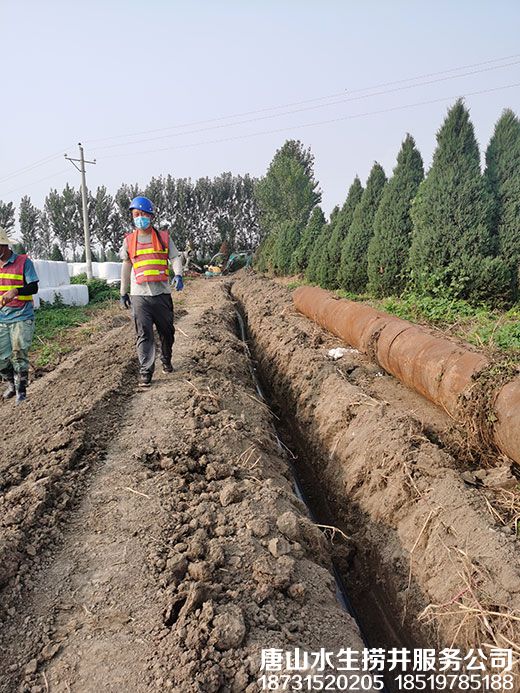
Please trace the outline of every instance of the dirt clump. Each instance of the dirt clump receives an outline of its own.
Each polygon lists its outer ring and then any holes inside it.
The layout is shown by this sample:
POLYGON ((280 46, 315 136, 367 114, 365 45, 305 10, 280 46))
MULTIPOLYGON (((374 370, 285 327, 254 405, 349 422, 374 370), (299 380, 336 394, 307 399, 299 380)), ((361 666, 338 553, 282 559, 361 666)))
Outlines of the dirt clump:
POLYGON ((124 328, 115 328, 94 345, 71 357, 53 372, 30 386, 29 399, 16 413, 17 424, 13 424, 13 402, 0 404, 0 411, 11 424, 4 426, 0 441, 0 589, 6 588, 0 598, 0 618, 5 604, 18 595, 23 576, 30 568, 30 564, 39 562, 50 544, 60 539, 59 520, 75 497, 78 487, 91 462, 102 452, 122 411, 128 394, 126 380, 134 371, 134 356, 131 340, 127 338, 124 328))

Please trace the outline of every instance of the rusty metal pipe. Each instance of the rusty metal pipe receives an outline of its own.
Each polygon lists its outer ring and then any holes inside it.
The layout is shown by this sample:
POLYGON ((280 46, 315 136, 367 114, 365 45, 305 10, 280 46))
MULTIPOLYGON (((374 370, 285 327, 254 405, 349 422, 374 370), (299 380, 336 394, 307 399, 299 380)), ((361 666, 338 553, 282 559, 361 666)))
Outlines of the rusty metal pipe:
MULTIPOLYGON (((296 309, 360 351, 373 357, 384 369, 409 387, 443 408, 453 417, 460 420, 463 416, 461 402, 475 384, 475 377, 491 364, 483 354, 472 351, 447 339, 433 335, 428 330, 409 322, 382 312, 364 304, 339 298, 321 288, 304 286, 295 290, 293 298, 296 309)), ((520 376, 500 386, 492 401, 494 423, 491 433, 496 446, 514 461, 520 464, 520 376)))

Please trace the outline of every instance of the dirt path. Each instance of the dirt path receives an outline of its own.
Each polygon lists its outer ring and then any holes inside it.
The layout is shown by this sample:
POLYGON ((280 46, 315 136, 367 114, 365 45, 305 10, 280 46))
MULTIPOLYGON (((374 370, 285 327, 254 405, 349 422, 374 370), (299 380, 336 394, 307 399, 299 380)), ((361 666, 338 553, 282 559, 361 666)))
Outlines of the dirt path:
POLYGON ((99 467, 88 493, 69 524, 65 545, 43 580, 34 587, 39 598, 33 600, 30 609, 33 617, 55 614, 52 637, 54 642, 60 643, 60 655, 39 669, 52 689, 58 692, 72 690, 105 690, 109 691, 138 690, 144 683, 147 661, 152 658, 153 648, 149 635, 161 618, 160 607, 142 569, 147 560, 146 545, 157 540, 157 529, 161 524, 161 507, 157 500, 140 495, 143 481, 138 462, 132 456, 135 444, 135 429, 153 407, 151 392, 135 396, 125 416, 128 422, 108 447, 106 459, 99 467))
POLYGON ((267 407, 259 401, 250 378, 243 347, 235 335, 234 308, 223 282, 191 282, 186 292, 186 313, 178 322, 174 375, 159 375, 148 393, 134 390, 135 365, 130 325, 112 330, 98 342, 78 352, 34 385, 25 414, 27 425, 0 440, 2 484, 0 538, 1 567, 0 690, 37 693, 172 690, 181 693, 257 692, 261 648, 363 648, 356 624, 337 604, 327 544, 294 494, 286 461, 281 457, 267 407))

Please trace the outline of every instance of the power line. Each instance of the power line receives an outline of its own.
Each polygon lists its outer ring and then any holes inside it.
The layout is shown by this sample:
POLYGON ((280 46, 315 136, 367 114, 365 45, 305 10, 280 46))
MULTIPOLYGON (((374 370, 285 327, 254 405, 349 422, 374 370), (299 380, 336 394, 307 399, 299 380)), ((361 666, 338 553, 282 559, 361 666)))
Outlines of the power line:
POLYGON ((208 131, 231 127, 285 116, 328 107, 388 94, 423 86, 429 85, 463 77, 470 76, 506 67, 514 66, 520 64, 520 59, 510 63, 476 70, 457 75, 446 76, 416 84, 397 87, 392 89, 353 97, 349 97, 332 102, 305 107, 290 111, 261 116, 231 123, 219 124, 184 132, 161 135, 155 137, 106 145, 97 148, 94 152, 110 149, 175 137, 183 136, 208 131))
MULTIPOLYGON (((278 106, 274 106, 211 119, 202 120, 189 122, 184 124, 136 132, 124 135, 117 135, 99 139, 87 140, 87 142, 100 142, 158 132, 163 132, 174 129, 177 129, 209 123, 214 123, 235 118, 263 113, 270 111, 308 104, 342 96, 346 90, 325 96, 316 97, 309 99, 293 102, 278 106)), ((400 79, 382 83, 369 87, 361 88, 349 91, 350 95, 364 92, 385 87, 397 85, 412 81, 451 73, 470 68, 480 67, 518 58, 520 58, 520 54, 514 54, 500 58, 496 58, 485 61, 447 69, 440 71, 428 73, 414 77, 400 79)), ((63 151, 70 147, 63 147, 59 152, 55 153, 26 166, 16 170, 0 179, 1 183, 45 165, 61 157, 63 151)), ((322 107, 330 106, 356 99, 349 98, 334 102, 317 106, 322 107)), ((29 184, 27 187, 56 176, 62 173, 63 171, 56 173, 29 184)), ((121 143, 112 146, 127 146, 140 143, 140 141, 121 143)), ((515 62, 504 65, 497 65, 494 69, 511 66, 517 64, 515 62)), ((190 132, 178 133, 183 135, 192 134, 206 130, 202 129, 190 132)), ((22 187, 4 193, 4 195, 24 189, 22 187)), ((243 123, 230 123, 223 127, 244 124, 243 123)), ((421 84, 412 84, 405 88, 411 88, 415 86, 424 86, 421 84)), ((294 112, 277 114, 282 117, 294 112)), ((254 122, 259 119, 252 119, 244 122, 254 122)), ((367 97, 379 95, 381 94, 369 94, 367 97)), ((229 141, 230 137, 225 139, 216 141, 229 141)), ((125 156, 124 152, 115 156, 125 156)), ((163 151, 164 149, 152 150, 150 151, 163 151)), ((467 75, 457 75, 454 77, 461 77, 467 75)), ((270 132, 282 131, 285 128, 270 132)), ((151 138, 149 141, 162 138, 151 138)), ((477 74, 477 71, 469 74, 477 74)), ((194 145, 184 145, 187 146, 196 146, 194 145)), ((322 121, 325 123, 331 121, 322 121)))
POLYGON ((9 174, 0 179, 0 184, 12 178, 17 177, 22 174, 41 166, 51 162, 61 157, 63 149, 68 149, 65 146, 59 153, 53 154, 39 160, 32 164, 28 165, 9 174))
POLYGON ((333 124, 339 122, 388 113, 418 106, 435 104, 445 101, 490 93, 511 88, 520 87, 520 82, 493 88, 443 97, 435 99, 417 102, 358 114, 353 114, 330 119, 303 124, 262 131, 213 140, 171 146, 142 151, 121 153, 101 157, 101 160, 131 156, 138 156, 146 154, 207 145, 224 143, 239 140, 270 134, 277 134, 289 130, 300 129, 322 125, 333 124))
MULTIPOLYGON (((136 152, 130 152, 104 156, 102 160, 147 154, 206 145, 217 144, 270 134, 275 134, 294 129, 302 129, 315 126, 332 124, 347 120, 373 116, 424 105, 429 105, 462 97, 476 96, 511 88, 520 87, 520 82, 493 88, 455 95, 424 101, 358 114, 349 115, 327 120, 317 121, 305 124, 280 128, 224 138, 208 141, 204 141, 136 152)), ((19 188, 2 193, 6 196, 68 172, 70 169, 64 169, 39 179, 19 188)))
POLYGON ((67 168, 44 177, 13 190, 6 191, 3 195, 4 197, 11 194, 27 188, 49 179, 56 177, 61 174, 69 172, 70 169, 67 168))
MULTIPOLYGON (((283 105, 273 106, 214 118, 195 121, 159 128, 145 130, 126 134, 88 140, 87 143, 92 144, 117 139, 123 139, 127 137, 131 137, 174 129, 178 129, 211 123, 241 117, 263 113, 270 111, 283 109, 338 97, 344 95, 347 90, 328 95, 284 104, 283 105)), ((513 59, 520 58, 520 54, 514 54, 500 58, 496 58, 485 61, 447 69, 440 71, 428 73, 413 77, 390 81, 367 87, 349 90, 349 95, 396 85, 420 79, 424 79, 458 71, 488 65, 495 63, 513 59)))

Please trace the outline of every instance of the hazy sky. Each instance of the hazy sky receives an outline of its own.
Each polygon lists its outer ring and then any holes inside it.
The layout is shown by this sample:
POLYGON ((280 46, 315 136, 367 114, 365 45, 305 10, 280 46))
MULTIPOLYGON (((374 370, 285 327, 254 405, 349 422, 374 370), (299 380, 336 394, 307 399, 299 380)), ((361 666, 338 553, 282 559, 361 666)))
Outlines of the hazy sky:
POLYGON ((501 110, 508 106, 520 114, 520 4, 515 0, 364 0, 147 0, 95 0, 0 0, 2 35, 2 95, 0 141, 0 200, 17 202, 26 193, 40 207, 51 186, 61 190, 66 182, 78 187, 79 174, 62 154, 77 155, 77 142, 84 142, 87 156, 98 161, 86 171, 89 188, 105 185, 113 194, 122 182, 145 184, 154 175, 170 173, 176 177, 214 176, 224 171, 262 176, 275 152, 287 138, 299 138, 312 149, 326 213, 343 200, 356 173, 364 181, 375 159, 390 173, 405 132, 413 134, 427 165, 431 160, 436 133, 451 102, 465 94, 479 142, 485 148, 501 110))

